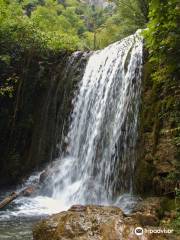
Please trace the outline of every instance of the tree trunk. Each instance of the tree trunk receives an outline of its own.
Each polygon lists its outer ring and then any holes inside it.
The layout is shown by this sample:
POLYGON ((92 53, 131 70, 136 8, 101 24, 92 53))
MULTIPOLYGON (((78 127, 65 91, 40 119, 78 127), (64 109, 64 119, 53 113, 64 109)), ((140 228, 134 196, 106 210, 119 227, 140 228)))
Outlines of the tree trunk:
POLYGON ((8 205, 14 200, 18 197, 22 196, 26 196, 26 197, 31 195, 37 190, 37 186, 29 186, 27 187, 18 193, 17 192, 13 192, 8 196, 3 199, 4 200, 0 202, 0 209, 2 209, 8 205))
POLYGON ((5 207, 12 202, 12 201, 18 197, 18 194, 16 192, 12 192, 9 196, 5 197, 5 199, 4 200, 0 202, 0 209, 4 208, 5 207))

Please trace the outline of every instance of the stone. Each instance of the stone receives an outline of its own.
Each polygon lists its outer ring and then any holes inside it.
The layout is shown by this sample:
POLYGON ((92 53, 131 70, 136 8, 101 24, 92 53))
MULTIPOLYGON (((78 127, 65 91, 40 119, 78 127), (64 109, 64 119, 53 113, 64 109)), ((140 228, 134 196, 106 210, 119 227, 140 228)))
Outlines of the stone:
MULTIPOLYGON (((89 205, 85 206, 77 205, 72 207, 68 210, 51 216, 47 219, 40 222, 34 227, 33 232, 33 239, 36 240, 136 240, 140 239, 145 240, 167 240, 166 236, 163 234, 151 234, 144 232, 143 236, 137 236, 135 233, 135 228, 139 227, 143 227, 135 213, 131 215, 125 215, 120 208, 112 206, 103 206, 89 205)), ((147 225, 147 229, 149 228, 147 225)))
POLYGON ((133 213, 135 213, 139 212, 153 215, 157 217, 158 217, 158 213, 160 208, 161 208, 161 198, 157 197, 149 197, 139 202, 138 203, 135 208, 134 207, 133 213))
POLYGON ((46 170, 44 170, 40 175, 39 179, 39 183, 42 184, 44 184, 46 181, 49 175, 48 171, 46 170))
POLYGON ((30 196, 37 191, 37 186, 29 186, 23 190, 20 194, 20 196, 30 197, 28 196, 30 196))

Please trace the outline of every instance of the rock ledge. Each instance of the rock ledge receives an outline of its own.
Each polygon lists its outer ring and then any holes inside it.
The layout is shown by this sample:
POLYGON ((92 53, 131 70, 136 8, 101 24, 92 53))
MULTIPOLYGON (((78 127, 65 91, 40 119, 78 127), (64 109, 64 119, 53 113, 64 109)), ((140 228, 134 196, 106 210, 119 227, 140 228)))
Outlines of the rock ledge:
POLYGON ((152 221, 152 216, 150 216, 151 221, 148 221, 147 215, 153 213, 148 213, 145 216, 146 221, 142 225, 142 220, 143 212, 140 217, 134 213, 130 215, 125 215, 120 208, 111 206, 103 206, 89 205, 85 206, 79 205, 74 205, 67 211, 62 212, 51 216, 46 220, 42 221, 36 225, 33 231, 33 239, 36 240, 136 240, 140 239, 145 240, 164 240, 168 238, 163 234, 151 234, 144 232, 143 236, 137 236, 134 231, 136 227, 140 227, 148 229, 152 229, 152 225, 157 223, 156 221, 152 221))

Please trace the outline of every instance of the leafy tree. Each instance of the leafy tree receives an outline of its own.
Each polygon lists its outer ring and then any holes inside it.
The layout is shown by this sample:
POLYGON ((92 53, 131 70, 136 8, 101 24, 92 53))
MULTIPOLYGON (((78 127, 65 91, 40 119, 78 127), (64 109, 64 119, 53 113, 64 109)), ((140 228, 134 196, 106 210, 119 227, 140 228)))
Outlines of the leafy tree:
POLYGON ((148 24, 148 30, 146 30, 144 34, 146 39, 147 47, 149 48, 150 56, 150 60, 153 64, 154 68, 153 80, 161 82, 170 80, 171 81, 177 79, 179 71, 180 53, 180 30, 178 26, 180 18, 180 13, 179 9, 180 9, 179 1, 177 0, 167 1, 169 0, 152 0, 150 4, 150 9, 149 16, 150 20, 148 24))
MULTIPOLYGON (((85 8, 83 8, 83 13, 85 14, 83 18, 84 18, 88 32, 85 32, 84 37, 85 35, 85 39, 84 40, 90 48, 94 49, 98 49, 104 47, 100 40, 101 31, 107 27, 107 23, 106 25, 107 20, 111 17, 112 11, 112 9, 108 7, 104 9, 91 5, 93 6, 85 6, 85 8)), ((110 35, 108 37, 110 40, 111 41, 113 40, 110 35)))
POLYGON ((105 20, 102 21, 101 25, 96 28, 96 48, 100 48, 104 47, 113 42, 118 41, 123 38, 129 35, 134 33, 137 29, 141 29, 146 28, 146 27, 148 20, 148 11, 149 7, 148 0, 116 0, 114 1, 109 1, 113 4, 108 5, 104 10, 103 8, 103 15, 105 20))
POLYGON ((119 33, 120 37, 123 37, 129 35, 133 33, 138 29, 140 28, 141 29, 145 28, 148 21, 148 9, 149 7, 148 0, 115 0, 115 2, 117 6, 116 16, 114 18, 115 24, 119 25, 119 33))

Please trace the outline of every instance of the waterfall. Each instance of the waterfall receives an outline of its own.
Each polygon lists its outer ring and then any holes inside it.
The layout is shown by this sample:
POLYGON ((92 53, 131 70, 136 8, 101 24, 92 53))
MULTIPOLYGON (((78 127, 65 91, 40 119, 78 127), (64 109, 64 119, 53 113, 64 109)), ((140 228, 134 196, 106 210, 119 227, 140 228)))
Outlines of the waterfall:
POLYGON ((53 197, 57 199, 61 199, 66 205, 91 203, 96 204, 103 204, 116 202, 119 196, 124 193, 132 193, 133 189, 133 179, 134 167, 136 159, 136 151, 135 151, 137 139, 138 115, 140 102, 142 61, 143 51, 143 39, 138 32, 99 51, 93 52, 89 59, 82 79, 79 84, 79 88, 73 102, 73 109, 71 117, 71 122, 67 136, 65 139, 66 145, 66 150, 54 164, 52 177, 53 191, 53 197))
MULTIPOLYGON (((84 71, 82 71, 81 60, 88 55, 75 52, 68 62, 68 66, 62 74, 65 83, 70 78, 79 82, 75 92, 75 96, 72 103, 73 107, 68 132, 65 137, 59 127, 56 134, 57 139, 61 139, 62 134, 64 141, 62 149, 57 146, 60 150, 59 157, 48 166, 47 173, 49 174, 46 180, 41 186, 36 196, 17 198, 12 208, 8 208, 1 212, 0 219, 0 223, 10 221, 16 229, 16 222, 14 222, 14 217, 36 217, 48 214, 56 213, 67 209, 74 204, 91 204, 112 205, 119 206, 125 213, 129 213, 133 208, 137 200, 133 193, 133 182, 134 168, 136 161, 136 150, 138 123, 138 115, 140 103, 141 87, 141 78, 143 50, 143 40, 139 32, 113 44, 102 50, 91 53, 87 63, 84 71)), ((37 172, 32 175, 24 185, 17 187, 21 190, 25 187, 38 182, 41 173, 37 172)), ((57 111, 57 118, 61 119, 62 111, 57 111)), ((24 227, 24 223, 20 227, 24 227)))

